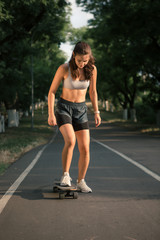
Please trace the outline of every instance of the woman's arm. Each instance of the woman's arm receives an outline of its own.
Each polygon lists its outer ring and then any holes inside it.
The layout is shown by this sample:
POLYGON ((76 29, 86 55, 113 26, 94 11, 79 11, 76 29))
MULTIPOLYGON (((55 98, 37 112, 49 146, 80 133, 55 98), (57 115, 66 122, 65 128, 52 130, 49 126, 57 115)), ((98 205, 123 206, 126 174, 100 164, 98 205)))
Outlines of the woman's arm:
POLYGON ((92 104, 94 110, 95 118, 95 122, 97 128, 101 123, 100 113, 98 109, 98 98, 96 86, 97 78, 97 70, 95 66, 94 67, 92 79, 90 84, 89 93, 92 104))
POLYGON ((48 116, 49 114, 48 120, 48 124, 52 126, 53 126, 57 125, 55 116, 54 112, 54 108, 55 96, 57 90, 60 84, 64 77, 65 73, 65 69, 64 64, 62 65, 58 68, 51 85, 48 95, 48 116))

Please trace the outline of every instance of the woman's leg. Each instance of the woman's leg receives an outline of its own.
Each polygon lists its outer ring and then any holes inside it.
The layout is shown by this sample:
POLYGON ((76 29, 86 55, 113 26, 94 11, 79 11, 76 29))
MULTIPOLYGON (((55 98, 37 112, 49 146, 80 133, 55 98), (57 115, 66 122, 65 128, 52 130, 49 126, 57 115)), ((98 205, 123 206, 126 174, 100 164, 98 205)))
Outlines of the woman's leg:
POLYGON ((90 142, 90 136, 89 129, 86 129, 78 131, 75 132, 78 144, 78 146, 80 154, 78 166, 79 168, 78 178, 78 182, 80 182, 80 180, 84 179, 89 165, 90 157, 90 148, 89 150, 90 142))
POLYGON ((64 147, 62 153, 62 161, 63 173, 66 172, 70 173, 69 172, 69 171, 72 159, 74 147, 75 145, 76 139, 74 130, 71 124, 65 124, 60 127, 60 131, 64 139, 64 147))

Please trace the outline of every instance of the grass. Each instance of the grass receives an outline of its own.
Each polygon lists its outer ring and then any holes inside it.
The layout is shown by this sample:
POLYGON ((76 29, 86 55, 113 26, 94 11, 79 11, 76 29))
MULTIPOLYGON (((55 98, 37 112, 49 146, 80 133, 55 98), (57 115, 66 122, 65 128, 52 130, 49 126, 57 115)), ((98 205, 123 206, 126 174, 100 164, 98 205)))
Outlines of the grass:
POLYGON ((10 165, 12 163, 21 156, 21 155, 35 147, 40 146, 38 145, 45 144, 52 136, 53 132, 53 128, 49 127, 47 123, 47 106, 44 110, 43 116, 40 109, 35 111, 34 122, 34 127, 35 128, 31 129, 31 117, 24 117, 20 120, 20 124, 19 127, 7 128, 5 133, 1 133, 0 136, 0 174, 2 174, 10 165))
MULTIPOLYGON (((6 132, 0 134, 0 174, 3 174, 6 169, 23 154, 31 149, 47 142, 52 136, 53 132, 53 128, 48 126, 47 121, 48 115, 47 110, 47 106, 44 110, 44 114, 42 116, 41 110, 36 110, 34 118, 34 129, 31 129, 31 117, 23 117, 20 121, 19 127, 11 128, 6 128, 6 132)), ((119 126, 138 131, 149 134, 160 134, 160 129, 155 126, 151 125, 145 125, 141 123, 136 123, 128 121, 122 119, 122 111, 116 112, 106 112, 100 105, 99 107, 101 114, 101 119, 109 123, 118 124, 119 126)), ((88 107, 92 112, 93 110, 90 102, 87 102, 88 107)))
MULTIPOLYGON (((121 127, 127 128, 134 131, 138 131, 142 133, 145 133, 153 135, 160 135, 160 128, 153 124, 145 124, 139 121, 138 122, 134 122, 130 120, 123 120, 123 111, 116 111, 112 112, 108 111, 105 111, 103 107, 99 104, 99 108, 102 120, 106 121, 108 123, 112 123, 120 126, 121 127)), ((88 102, 87 105, 90 110, 93 111, 93 110, 92 106, 90 102, 88 102)))
MULTIPOLYGON (((122 111, 113 111, 115 112, 105 111, 104 109, 101 105, 100 103, 99 106, 100 113, 102 120, 109 122, 107 123, 118 122, 124 122, 126 121, 122 119, 122 111)), ((87 102, 87 105, 89 109, 93 112, 94 111, 92 106, 91 102, 87 102)))
POLYGON ((160 128, 153 124, 145 124, 139 121, 138 122, 134 122, 130 120, 123 120, 122 117, 122 111, 116 112, 107 112, 103 110, 102 112, 101 110, 101 115, 102 119, 108 122, 109 123, 113 123, 117 124, 121 127, 127 128, 133 131, 139 131, 141 133, 145 133, 153 135, 157 134, 158 136, 160 133, 160 128))

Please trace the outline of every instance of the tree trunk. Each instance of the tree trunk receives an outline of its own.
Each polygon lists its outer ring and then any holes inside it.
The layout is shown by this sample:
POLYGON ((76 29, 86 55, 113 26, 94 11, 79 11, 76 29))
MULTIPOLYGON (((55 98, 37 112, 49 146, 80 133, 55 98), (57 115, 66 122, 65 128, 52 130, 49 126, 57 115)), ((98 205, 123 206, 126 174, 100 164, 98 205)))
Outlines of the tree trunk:
POLYGON ((127 109, 123 109, 123 120, 128 120, 128 109, 126 108, 127 109))
POLYGON ((136 113, 136 109, 132 108, 131 110, 130 108, 130 113, 131 119, 132 121, 137 122, 136 113))
POLYGON ((5 120, 3 115, 0 115, 0 133, 6 132, 5 131, 5 120))
POLYGON ((28 110, 27 109, 24 113, 24 116, 27 117, 29 116, 28 110))
POLYGON ((114 108, 112 103, 110 103, 110 111, 113 112, 114 112, 114 108))
POLYGON ((160 127, 160 110, 158 110, 157 115, 157 117, 156 122, 158 127, 160 127))
POLYGON ((103 100, 103 102, 102 107, 105 108, 105 100, 103 100))
POLYGON ((9 110, 8 111, 8 127, 18 127, 19 123, 19 116, 17 111, 15 110, 17 109, 11 109, 9 110))
POLYGON ((107 99, 105 102, 105 110, 108 111, 109 111, 109 103, 107 99))

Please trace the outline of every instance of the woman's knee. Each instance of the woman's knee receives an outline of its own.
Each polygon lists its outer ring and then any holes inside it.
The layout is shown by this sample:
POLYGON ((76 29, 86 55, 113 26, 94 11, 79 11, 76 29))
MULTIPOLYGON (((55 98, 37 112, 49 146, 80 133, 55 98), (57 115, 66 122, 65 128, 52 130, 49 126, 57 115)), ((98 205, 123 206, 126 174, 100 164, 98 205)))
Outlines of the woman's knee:
POLYGON ((72 138, 69 138, 65 139, 65 145, 69 148, 74 148, 76 140, 73 136, 72 138))
POLYGON ((66 147, 74 147, 75 145, 76 139, 75 134, 73 128, 70 124, 64 124, 66 125, 62 125, 60 128, 60 130, 62 134, 65 144, 66 147))
POLYGON ((80 154, 87 155, 89 154, 89 145, 87 144, 80 144, 79 149, 80 154))

